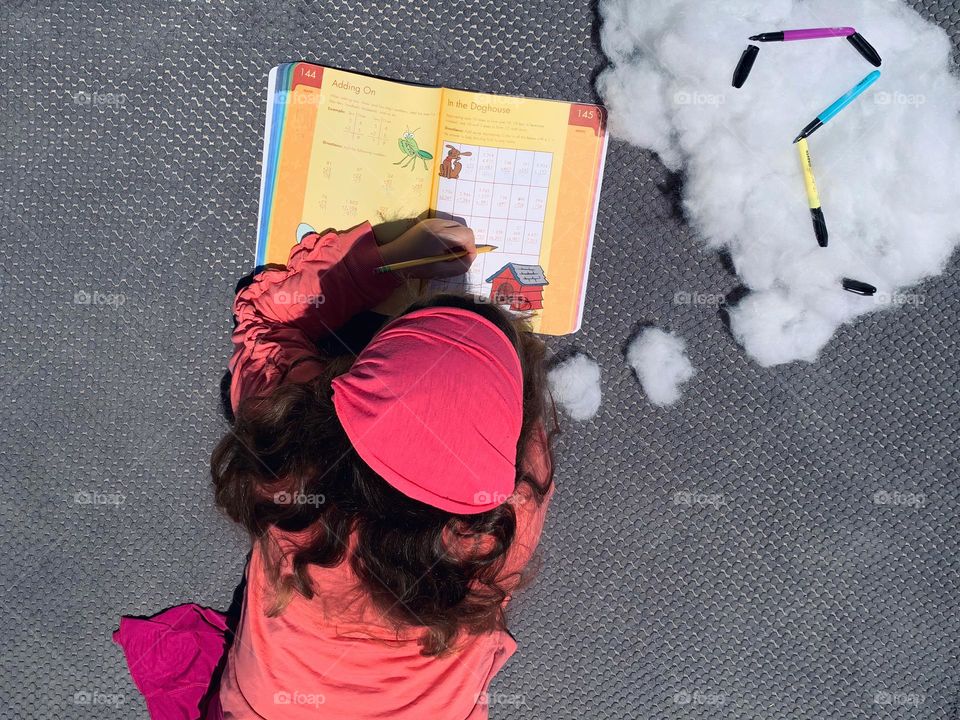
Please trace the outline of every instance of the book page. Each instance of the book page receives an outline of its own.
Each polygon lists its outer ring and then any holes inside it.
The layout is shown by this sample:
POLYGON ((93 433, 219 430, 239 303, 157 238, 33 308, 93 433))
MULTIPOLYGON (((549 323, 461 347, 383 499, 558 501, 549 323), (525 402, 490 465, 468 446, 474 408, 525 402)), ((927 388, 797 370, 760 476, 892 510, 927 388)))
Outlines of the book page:
MULTIPOLYGON (((297 241, 297 229, 304 223, 319 231, 332 228, 345 230, 367 220, 374 224, 427 216, 435 164, 434 154, 441 89, 415 86, 305 63, 296 63, 288 86, 275 88, 275 102, 285 102, 282 130, 278 133, 279 145, 275 176, 267 180, 281 190, 271 200, 263 250, 258 252, 258 262, 286 262, 290 250, 297 241)), ((397 222, 397 235, 406 226, 397 222)))
POLYGON ((574 333, 580 322, 606 136, 600 107, 534 99, 490 95, 445 89, 442 102, 431 211, 437 216, 459 219, 474 230, 477 244, 495 245, 497 250, 479 255, 468 275, 431 284, 431 290, 466 291, 531 316, 534 330, 548 334, 574 333))

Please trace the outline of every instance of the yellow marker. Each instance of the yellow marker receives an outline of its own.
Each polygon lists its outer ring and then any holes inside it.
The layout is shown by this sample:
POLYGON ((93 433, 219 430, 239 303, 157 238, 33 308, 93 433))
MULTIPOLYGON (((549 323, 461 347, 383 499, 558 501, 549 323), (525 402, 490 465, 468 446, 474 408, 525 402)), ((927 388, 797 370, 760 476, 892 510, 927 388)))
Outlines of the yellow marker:
POLYGON ((813 172, 807 138, 802 138, 796 143, 800 157, 805 186, 817 241, 820 247, 826 247, 828 243, 828 233, 813 172))
MULTIPOLYGON (((442 262, 466 256, 468 253, 465 251, 459 251, 424 258, 409 260, 377 267, 375 272, 382 273, 438 262, 442 262)), ((476 253, 486 253, 497 249, 497 246, 487 245, 480 245, 476 246, 476 253)))

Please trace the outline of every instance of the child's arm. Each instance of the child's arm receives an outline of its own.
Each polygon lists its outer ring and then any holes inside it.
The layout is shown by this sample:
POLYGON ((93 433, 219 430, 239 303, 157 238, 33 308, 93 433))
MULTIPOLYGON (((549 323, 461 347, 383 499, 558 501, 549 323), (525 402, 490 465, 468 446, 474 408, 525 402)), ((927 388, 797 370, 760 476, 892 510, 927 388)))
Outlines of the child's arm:
MULTIPOLYGON (((378 273, 374 270, 380 265, 435 254, 442 248, 473 250, 473 234, 460 226, 453 230, 432 220, 421 223, 381 248, 368 222, 344 233, 309 234, 292 250, 286 268, 264 270, 235 297, 234 312, 237 324, 233 334, 234 353, 229 366, 231 373, 231 404, 235 413, 242 399, 264 392, 281 381, 309 381, 321 371, 323 362, 315 343, 322 338, 336 333, 351 317, 384 301, 402 281, 395 273, 378 273)), ((463 272, 473 258, 469 257, 424 267, 424 272, 455 274, 463 272)))
POLYGON ((233 334, 234 353, 229 366, 232 374, 231 403, 235 411, 243 398, 263 392, 284 378, 294 366, 296 376, 287 379, 307 379, 316 375, 322 367, 321 358, 316 346, 318 340, 337 331, 353 316, 383 301, 398 286, 400 279, 391 273, 376 273, 375 268, 383 263, 371 225, 365 223, 345 233, 308 234, 292 251, 286 268, 264 270, 235 297, 234 312, 237 324, 233 334))
MULTIPOLYGON (((538 545, 550 503, 553 497, 555 486, 552 482, 544 498, 538 504, 530 487, 523 485, 518 487, 511 500, 514 504, 517 521, 516 531, 513 542, 508 551, 500 576, 501 582, 511 594, 522 581, 524 570, 532 559, 538 545)), ((527 471, 532 474, 538 483, 545 483, 551 477, 552 461, 545 429, 541 426, 537 432, 537 436, 529 445, 524 462, 527 471)))
MULTIPOLYGON (((503 559, 503 564, 495 580, 506 593, 503 605, 507 604, 516 590, 534 576, 527 569, 536 551, 555 489, 552 479, 552 460, 546 429, 541 425, 537 430, 537 435, 529 444, 522 462, 525 470, 530 474, 538 485, 550 484, 543 498, 538 502, 533 490, 525 483, 518 484, 510 498, 505 501, 513 506, 516 522, 514 537, 503 559)), ((475 557, 491 552, 497 544, 495 538, 488 534, 458 536, 449 528, 444 531, 449 550, 454 557, 475 557)))

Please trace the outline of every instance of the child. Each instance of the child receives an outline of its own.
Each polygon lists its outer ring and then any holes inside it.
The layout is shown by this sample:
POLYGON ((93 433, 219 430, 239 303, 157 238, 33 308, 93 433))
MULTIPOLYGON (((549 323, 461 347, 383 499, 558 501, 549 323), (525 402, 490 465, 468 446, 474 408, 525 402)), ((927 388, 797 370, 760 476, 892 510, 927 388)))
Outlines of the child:
POLYGON ((438 219, 421 222, 392 242, 380 243, 369 223, 345 233, 310 233, 293 250, 286 268, 265 270, 237 296, 230 396, 236 424, 213 452, 211 467, 217 504, 253 538, 240 619, 229 653, 222 657, 228 633, 222 615, 193 606, 180 606, 147 621, 125 618, 117 635, 154 718, 441 718, 475 720, 487 717, 486 693, 491 680, 517 647, 506 628, 504 610, 536 547, 553 487, 549 436, 545 429, 544 346, 520 323, 495 306, 448 294, 418 302, 380 329, 357 356, 331 356, 318 350, 318 342, 337 340, 350 318, 385 301, 403 280, 393 273, 376 273, 377 266, 462 249, 466 257, 409 269, 410 278, 446 277, 462 273, 476 257, 472 231, 455 223, 438 219), (169 667, 178 654, 191 661, 188 669, 169 667))

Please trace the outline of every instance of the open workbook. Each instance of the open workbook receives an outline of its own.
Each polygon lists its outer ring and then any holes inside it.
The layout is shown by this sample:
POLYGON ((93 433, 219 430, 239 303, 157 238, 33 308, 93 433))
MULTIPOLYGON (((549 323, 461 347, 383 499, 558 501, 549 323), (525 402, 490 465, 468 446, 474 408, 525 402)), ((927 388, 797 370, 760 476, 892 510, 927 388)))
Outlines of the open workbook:
POLYGON ((372 224, 433 216, 456 218, 474 230, 477 244, 495 245, 498 250, 480 254, 467 275, 431 285, 432 289, 466 290, 531 316, 535 332, 556 335, 570 334, 580 327, 607 139, 604 109, 595 105, 493 95, 403 83, 300 62, 282 65, 270 72, 256 264, 285 263, 303 222, 317 229, 346 229, 368 219, 372 224))

